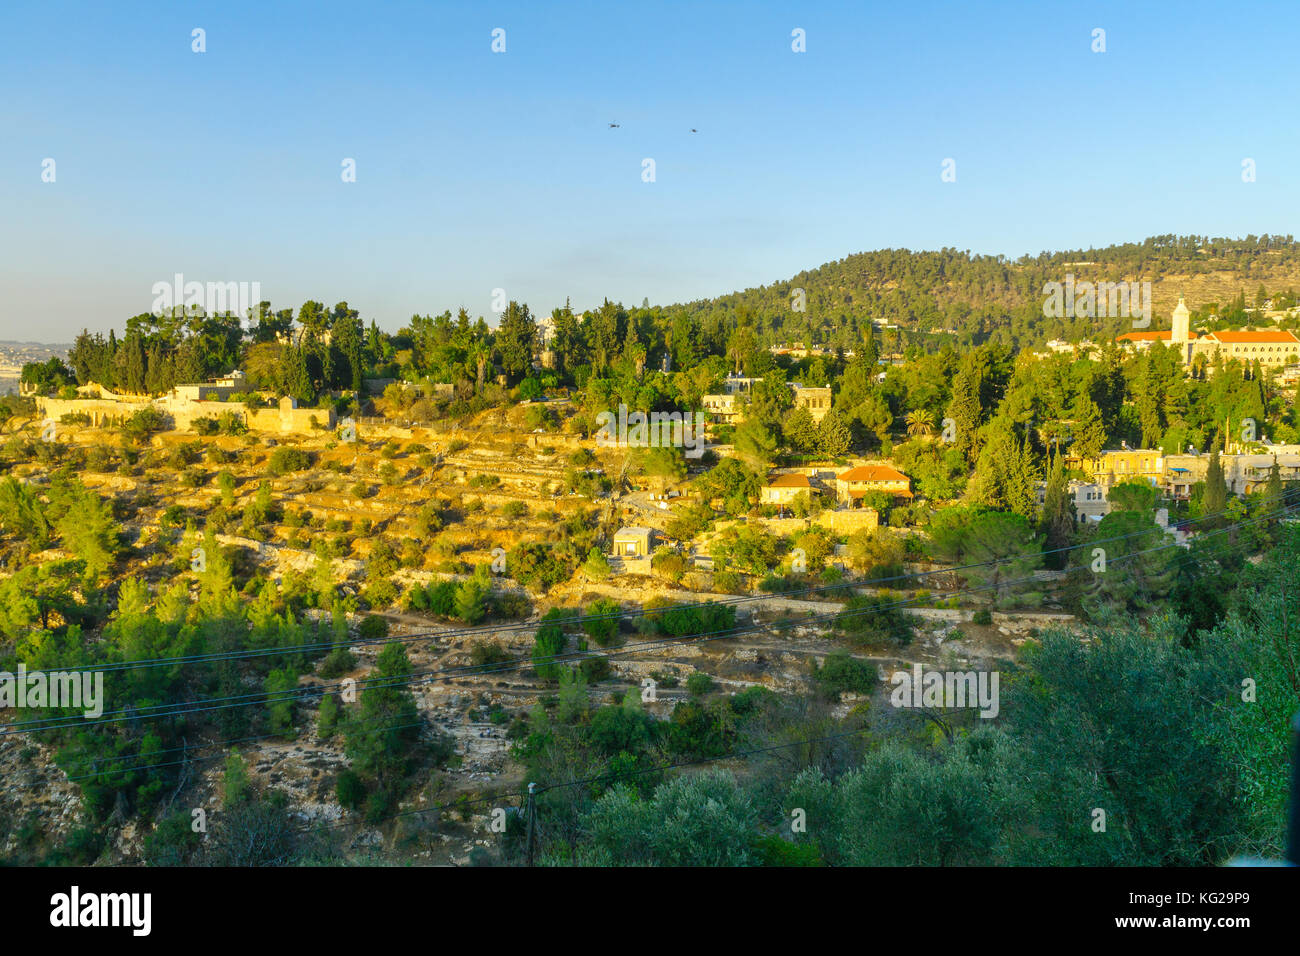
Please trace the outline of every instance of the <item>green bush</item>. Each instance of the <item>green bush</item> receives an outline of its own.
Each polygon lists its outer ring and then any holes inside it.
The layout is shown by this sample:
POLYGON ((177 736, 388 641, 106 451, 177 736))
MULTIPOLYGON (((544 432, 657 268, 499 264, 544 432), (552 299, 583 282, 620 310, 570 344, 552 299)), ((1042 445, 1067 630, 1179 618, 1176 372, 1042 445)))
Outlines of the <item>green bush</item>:
POLYGON ((307 468, 310 463, 310 456, 300 449, 287 446, 281 446, 276 448, 270 457, 268 465, 271 474, 278 477, 307 468))
POLYGON ((366 795, 366 788, 361 776, 351 769, 344 769, 339 775, 336 784, 336 796, 341 806, 348 810, 355 810, 359 808, 366 795))
POLYGON ((380 640, 387 637, 389 633, 389 623, 387 619, 379 615, 369 614, 362 620, 358 628, 358 633, 361 639, 369 641, 380 640))
POLYGON ((694 672, 686 679, 686 688, 689 694, 693 697, 701 697, 709 693, 714 688, 714 682, 710 675, 702 672, 694 672))
POLYGON ((878 681, 876 670, 870 663, 856 659, 847 652, 842 650, 829 653, 821 666, 813 665, 813 679, 827 696, 837 700, 842 692, 851 692, 864 695, 871 693, 878 681))
POLYGON ((621 608, 618 602, 611 599, 599 599, 588 606, 582 625, 584 632, 601 647, 607 647, 615 643, 618 639, 621 608))

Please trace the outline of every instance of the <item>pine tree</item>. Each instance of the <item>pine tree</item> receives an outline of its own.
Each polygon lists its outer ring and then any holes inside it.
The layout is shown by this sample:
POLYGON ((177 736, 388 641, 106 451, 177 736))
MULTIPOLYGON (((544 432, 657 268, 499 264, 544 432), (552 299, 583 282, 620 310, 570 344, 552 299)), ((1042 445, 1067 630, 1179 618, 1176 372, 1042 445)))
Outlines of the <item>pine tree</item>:
POLYGON ((288 371, 286 377, 286 388, 289 395, 305 405, 313 405, 316 399, 316 391, 311 379, 303 349, 296 346, 290 346, 287 350, 288 354, 287 359, 288 371))
POLYGON ((747 418, 736 430, 733 441, 736 456, 760 474, 765 474, 776 453, 777 441, 770 428, 757 418, 747 418))
POLYGON ((458 619, 467 624, 476 624, 486 615, 485 599, 488 587, 476 576, 462 581, 457 588, 455 594, 455 612, 458 619))
POLYGON ((516 382, 530 373, 536 338, 536 325, 526 305, 512 301, 508 304, 495 338, 496 347, 501 359, 502 370, 511 382, 516 382))
POLYGON ((817 450, 818 428, 807 408, 799 407, 788 413, 783 421, 782 430, 786 442, 789 448, 798 454, 809 454, 817 450))
POLYGON ((356 720, 345 720, 346 752, 357 772, 375 783, 382 792, 396 785, 408 768, 412 744, 419 736, 418 713, 412 692, 404 678, 410 675, 412 668, 403 645, 390 642, 379 652, 372 680, 361 693, 359 711, 356 720))
POLYGON ((852 434, 850 428, 836 411, 831 409, 817 426, 816 431, 816 442, 818 450, 824 455, 835 458, 845 454, 849 449, 852 443, 852 434))
POLYGON ((1095 457, 1105 448, 1107 436, 1102 413, 1098 405, 1086 396, 1081 399, 1076 416, 1078 420, 1074 430, 1074 440, 1073 451, 1076 456, 1086 459, 1095 457))

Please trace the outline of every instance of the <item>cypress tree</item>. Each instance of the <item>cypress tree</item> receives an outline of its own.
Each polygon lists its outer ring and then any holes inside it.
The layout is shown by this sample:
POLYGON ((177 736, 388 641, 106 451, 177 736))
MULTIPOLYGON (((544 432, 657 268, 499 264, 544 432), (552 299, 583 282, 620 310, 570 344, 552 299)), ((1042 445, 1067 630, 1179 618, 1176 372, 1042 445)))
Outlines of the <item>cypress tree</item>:
POLYGON ((1069 555, 1060 549, 1068 547, 1073 536, 1075 521, 1073 504, 1070 500, 1062 457, 1058 451, 1053 457, 1049 472, 1040 519, 1041 529, 1045 536, 1045 549, 1048 553, 1047 560, 1052 567, 1063 568, 1069 555))
POLYGON ((976 432, 980 423, 981 412, 977 384, 967 367, 963 364, 953 381, 952 398, 948 408, 947 417, 953 420, 956 431, 956 447, 963 452, 969 462, 973 465, 978 457, 978 449, 976 441, 976 432))
POLYGON ((1206 477, 1205 489, 1202 501, 1202 514, 1216 514, 1221 512, 1225 509, 1227 501, 1227 489, 1217 443, 1216 441, 1212 449, 1206 477))
POLYGON ((1265 488, 1265 509, 1269 511, 1280 509, 1283 505, 1283 483, 1281 477, 1279 464, 1275 453, 1273 462, 1265 488))

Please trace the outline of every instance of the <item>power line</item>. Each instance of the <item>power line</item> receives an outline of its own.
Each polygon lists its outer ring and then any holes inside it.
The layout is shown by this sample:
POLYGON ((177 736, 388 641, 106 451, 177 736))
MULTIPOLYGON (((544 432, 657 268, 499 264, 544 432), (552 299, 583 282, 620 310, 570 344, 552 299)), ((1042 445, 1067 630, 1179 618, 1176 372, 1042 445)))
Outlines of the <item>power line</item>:
MULTIPOLYGON (((540 795, 551 791, 586 785, 603 780, 620 779, 713 763, 860 735, 867 732, 869 728, 863 727, 852 731, 809 738, 763 747, 731 751, 726 754, 658 765, 652 767, 610 772, 542 787, 535 791, 540 795)), ((402 817, 442 811, 480 803, 490 802, 509 797, 527 798, 526 790, 512 791, 470 800, 462 799, 458 801, 403 811, 369 823, 373 825, 402 817)), ((297 832, 311 832, 323 829, 334 829, 342 826, 357 825, 357 821, 342 821, 328 825, 311 825, 301 828, 297 832)))
MULTIPOLYGON (((676 604, 661 608, 645 608, 553 619, 549 621, 490 624, 374 639, 352 639, 162 658, 150 658, 61 668, 86 673, 106 673, 150 667, 245 660, 271 656, 288 656, 341 647, 357 647, 443 638, 451 639, 489 633, 494 634, 519 630, 533 630, 542 626, 565 626, 612 619, 627 620, 663 613, 707 607, 738 606, 772 599, 773 595, 755 595, 676 604)), ((998 564, 1029 560, 1149 534, 1151 529, 1092 540, 1045 551, 1029 552, 944 568, 869 579, 810 586, 783 592, 778 596, 788 599, 796 595, 872 587, 893 582, 960 573, 998 564)), ((1210 520, 1228 514, 1226 510, 1187 520, 1188 524, 1210 520)), ((1282 499, 1300 495, 1300 488, 1282 493, 1282 499)))
MULTIPOLYGON (((510 671, 530 665, 556 663, 600 657, 615 658, 648 648, 671 644, 693 644, 725 639, 762 629, 765 625, 744 625, 721 631, 705 632, 698 635, 671 636, 656 640, 630 643, 607 653, 577 652, 543 658, 430 670, 400 677, 361 678, 351 681, 351 686, 383 687, 400 686, 439 676, 468 676, 510 671)), ((111 712, 109 719, 97 718, 96 723, 111 723, 136 719, 152 719, 249 706, 297 701, 311 696, 318 689, 323 693, 330 688, 350 686, 346 681, 335 685, 314 685, 273 694, 249 694, 207 699, 204 706, 177 704, 154 705, 155 713, 144 713, 144 709, 111 712)), ((772 628, 792 624, 809 624, 856 617, 914 605, 924 599, 912 598, 854 611, 837 611, 793 621, 773 623, 772 628)), ((75 715, 67 717, 39 718, 19 724, 11 724, 0 736, 82 725, 84 718, 75 715)), ((1029 582, 1044 583, 1035 574, 1024 578, 950 591, 950 597, 1010 587, 1029 582)), ((1200 535, 1202 539, 1221 534, 1295 510, 1297 506, 1243 521, 1200 535)), ((1109 559, 1112 563, 1180 546, 1176 541, 1109 559)), ((1152 534, 1162 530, 1154 526, 1139 533, 1152 534)), ((1079 566, 1064 570, 1066 574, 1086 568, 1079 566)))

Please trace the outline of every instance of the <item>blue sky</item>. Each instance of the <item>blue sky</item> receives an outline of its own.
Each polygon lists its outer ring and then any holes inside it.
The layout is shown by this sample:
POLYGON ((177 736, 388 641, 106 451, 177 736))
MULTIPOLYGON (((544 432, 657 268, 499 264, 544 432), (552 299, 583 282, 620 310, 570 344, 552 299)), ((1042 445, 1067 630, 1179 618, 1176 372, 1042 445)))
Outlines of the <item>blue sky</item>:
POLYGON ((488 316, 495 287, 545 313, 569 296, 580 309, 607 298, 668 304, 763 284, 865 249, 950 247, 1010 255, 1128 241, 1168 232, 1225 235, 1298 232, 1296 5, 1292 3, 543 3, 124 3, 5 4, 0 25, 0 339, 69 340, 82 326, 104 330, 152 307, 152 285, 182 272, 188 280, 256 281, 276 307, 344 300, 391 331, 416 313, 460 307, 488 316), (342 159, 356 159, 357 182, 340 181, 342 159), (806 30, 807 53, 791 52, 791 30, 806 30), (506 29, 506 53, 491 52, 491 30, 506 29), (1091 31, 1105 28, 1107 52, 1093 54, 1091 31), (206 30, 206 53, 191 52, 193 28, 206 30), (1257 182, 1241 182, 1244 157, 1256 160, 1257 182), (955 159, 957 182, 941 182, 941 162, 955 159), (40 181, 44 158, 56 160, 56 182, 40 181), (655 159, 656 182, 642 182, 642 159, 655 159))

